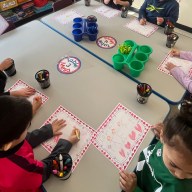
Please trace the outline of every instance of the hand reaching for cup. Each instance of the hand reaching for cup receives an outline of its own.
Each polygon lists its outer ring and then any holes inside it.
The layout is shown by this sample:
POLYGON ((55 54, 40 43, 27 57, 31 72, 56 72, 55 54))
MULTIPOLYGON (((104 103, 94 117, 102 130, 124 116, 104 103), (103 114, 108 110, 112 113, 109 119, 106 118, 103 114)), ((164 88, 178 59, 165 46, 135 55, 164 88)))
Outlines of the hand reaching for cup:
POLYGON ((0 70, 3 71, 10 67, 12 65, 13 61, 11 58, 8 58, 4 60, 0 63, 0 70))
POLYGON ((170 55, 173 56, 179 57, 180 55, 180 51, 176 49, 172 49, 170 55))

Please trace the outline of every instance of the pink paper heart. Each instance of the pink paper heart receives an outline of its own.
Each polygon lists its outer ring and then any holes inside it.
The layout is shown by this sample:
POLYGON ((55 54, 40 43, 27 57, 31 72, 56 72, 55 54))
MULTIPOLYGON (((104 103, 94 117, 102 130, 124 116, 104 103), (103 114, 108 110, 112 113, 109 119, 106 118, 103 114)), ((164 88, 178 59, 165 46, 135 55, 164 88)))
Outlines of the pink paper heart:
POLYGON ((133 140, 135 140, 136 134, 133 130, 129 135, 129 138, 133 140))
POLYGON ((123 149, 122 148, 119 152, 119 154, 123 157, 125 157, 125 154, 123 149))
POLYGON ((130 142, 127 142, 125 145, 126 148, 129 149, 131 148, 131 146, 130 142))
POLYGON ((137 124, 135 127, 135 128, 137 131, 142 132, 142 126, 141 128, 140 124, 137 124))

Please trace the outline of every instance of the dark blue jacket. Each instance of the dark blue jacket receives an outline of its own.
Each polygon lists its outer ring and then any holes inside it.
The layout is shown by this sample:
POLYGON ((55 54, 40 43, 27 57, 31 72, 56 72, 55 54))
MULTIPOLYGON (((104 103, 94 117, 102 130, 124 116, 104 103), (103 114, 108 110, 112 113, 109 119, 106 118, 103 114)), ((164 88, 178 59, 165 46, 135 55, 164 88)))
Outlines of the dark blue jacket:
POLYGON ((160 26, 165 26, 166 22, 168 20, 174 24, 175 24, 178 19, 179 13, 179 3, 175 0, 162 0, 164 1, 156 0, 145 0, 139 11, 139 20, 143 18, 146 18, 146 20, 152 23, 157 24, 157 17, 163 17, 164 19, 164 21, 162 25, 160 26))

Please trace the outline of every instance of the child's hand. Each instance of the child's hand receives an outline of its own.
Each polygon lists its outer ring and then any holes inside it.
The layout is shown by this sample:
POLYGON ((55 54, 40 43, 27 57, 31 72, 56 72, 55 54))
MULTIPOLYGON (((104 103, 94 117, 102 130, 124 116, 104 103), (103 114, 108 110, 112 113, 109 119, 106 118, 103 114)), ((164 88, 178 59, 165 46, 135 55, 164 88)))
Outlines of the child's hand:
POLYGON ((133 192, 136 187, 137 179, 136 175, 134 174, 136 173, 130 173, 123 171, 121 172, 120 173, 120 186, 123 191, 128 192, 133 192))
POLYGON ((161 25, 164 21, 165 20, 161 17, 157 17, 157 25, 161 25))
POLYGON ((172 50, 170 54, 171 56, 175 56, 179 57, 180 55, 180 51, 176 49, 172 49, 172 50))
POLYGON ((33 104, 32 102, 33 110, 33 116, 35 114, 42 104, 42 97, 39 96, 35 96, 33 99, 33 104))
POLYGON ((157 124, 152 126, 151 130, 152 130, 157 139, 160 139, 160 133, 164 126, 164 124, 163 123, 159 123, 157 124))
POLYGON ((146 25, 146 19, 145 18, 141 18, 143 19, 139 19, 141 20, 139 21, 141 25, 146 25))
POLYGON ((30 87, 26 87, 28 88, 22 88, 18 90, 12 91, 10 91, 10 95, 15 96, 19 96, 28 97, 34 95, 36 91, 34 91, 36 90, 30 87))
POLYGON ((77 143, 80 139, 80 133, 79 129, 75 128, 74 128, 71 133, 70 138, 69 136, 69 141, 73 144, 77 143))
POLYGON ((63 133, 59 130, 67 125, 65 124, 66 122, 66 121, 62 119, 59 120, 57 119, 53 121, 52 124, 53 136, 60 135, 63 133))
POLYGON ((117 5, 118 4, 118 0, 113 0, 113 3, 117 5))
POLYGON ((5 70, 11 66, 13 61, 11 58, 9 58, 5 59, 5 60, 1 62, 0 67, 1 72, 2 71, 5 70))
POLYGON ((170 62, 168 62, 165 66, 165 68, 169 71, 176 67, 177 67, 177 66, 170 62))

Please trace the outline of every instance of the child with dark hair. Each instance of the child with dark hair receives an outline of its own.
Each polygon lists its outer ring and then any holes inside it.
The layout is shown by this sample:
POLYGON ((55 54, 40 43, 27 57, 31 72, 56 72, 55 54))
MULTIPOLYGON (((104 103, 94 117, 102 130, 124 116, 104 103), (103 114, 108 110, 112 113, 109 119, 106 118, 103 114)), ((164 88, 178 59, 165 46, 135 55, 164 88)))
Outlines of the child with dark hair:
POLYGON ((191 137, 192 133, 192 103, 187 103, 187 104, 183 102, 181 105, 181 109, 179 114, 169 119, 160 131, 160 141, 156 144, 150 146, 143 150, 143 151, 140 155, 135 172, 136 173, 129 173, 125 171, 120 173, 120 185, 122 189, 126 192, 167 192, 190 192, 192 189, 192 141, 191 137))
POLYGON ((177 22, 179 14, 179 3, 175 0, 145 0, 139 11, 139 20, 141 25, 145 25, 147 20, 149 22, 150 22, 154 24, 157 24, 161 26, 165 26, 168 21, 175 25, 176 21, 177 22))
POLYGON ((66 126, 66 122, 63 120, 55 120, 52 124, 48 124, 44 126, 39 129, 35 130, 30 133, 27 132, 28 127, 30 126, 33 114, 32 109, 32 104, 26 99, 21 97, 5 96, 0 96, 0 104, 1 108, 0 113, 0 178, 0 191, 3 192, 40 192, 42 183, 48 179, 52 171, 52 161, 57 154, 62 153, 68 153, 74 143, 78 142, 79 140, 76 135, 76 131, 79 132, 79 130, 77 129, 72 130, 69 140, 60 139, 58 143, 49 156, 41 161, 36 160, 34 157, 33 149, 40 144, 53 136, 61 134, 60 129, 66 126))
POLYGON ((130 7, 132 5, 133 1, 134 0, 104 0, 104 2, 103 0, 104 4, 112 8, 120 10, 123 8, 121 7, 130 7))
POLYGON ((28 97, 34 94, 35 92, 35 90, 31 88, 22 88, 22 89, 9 92, 10 91, 6 92, 4 91, 6 84, 7 77, 6 76, 4 72, 3 71, 10 67, 12 65, 12 61, 14 61, 10 58, 8 58, 4 60, 0 63, 0 96, 3 95, 21 96, 28 97))

